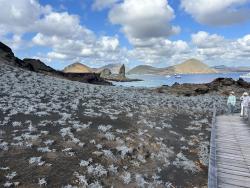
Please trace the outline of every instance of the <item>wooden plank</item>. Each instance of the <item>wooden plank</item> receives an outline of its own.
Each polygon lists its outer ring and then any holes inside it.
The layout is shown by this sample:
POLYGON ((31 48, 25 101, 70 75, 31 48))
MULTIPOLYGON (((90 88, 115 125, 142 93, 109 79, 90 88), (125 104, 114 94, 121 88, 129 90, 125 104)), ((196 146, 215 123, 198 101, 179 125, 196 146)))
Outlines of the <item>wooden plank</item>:
POLYGON ((227 163, 228 164, 222 163, 217 163, 218 169, 224 169, 236 171, 242 172, 249 173, 249 168, 248 168, 245 166, 239 167, 231 165, 227 163))
POLYGON ((239 187, 250 188, 250 129, 238 114, 234 115, 225 115, 216 117, 215 124, 215 135, 213 135, 213 139, 215 139, 214 149, 215 149, 211 155, 216 155, 215 158, 217 168, 218 182, 217 180, 218 187, 225 188, 234 188, 239 187))
POLYGON ((220 183, 219 183, 218 187, 221 188, 250 188, 245 186, 234 185, 226 183, 222 183, 224 182, 220 183))
POLYGON ((229 169, 223 168, 218 168, 218 172, 224 173, 232 175, 245 177, 249 179, 250 179, 250 172, 249 171, 247 172, 243 172, 236 170, 229 169))
POLYGON ((218 176, 221 181, 226 182, 227 182, 227 180, 231 181, 232 183, 232 181, 239 182, 238 185, 250 185, 250 178, 241 176, 233 175, 221 172, 218 172, 218 176))

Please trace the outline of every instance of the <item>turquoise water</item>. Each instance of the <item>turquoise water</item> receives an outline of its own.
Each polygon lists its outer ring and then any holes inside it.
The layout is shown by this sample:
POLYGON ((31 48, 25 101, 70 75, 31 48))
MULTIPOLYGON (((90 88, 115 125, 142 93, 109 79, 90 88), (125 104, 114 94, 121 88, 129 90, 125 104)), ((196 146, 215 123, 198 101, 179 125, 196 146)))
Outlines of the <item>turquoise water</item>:
MULTIPOLYGON (((128 75, 129 78, 136 78, 141 79, 144 81, 134 82, 127 82, 121 83, 117 82, 113 82, 113 84, 117 86, 136 87, 158 87, 163 85, 167 85, 171 86, 172 85, 176 82, 181 84, 184 83, 208 83, 212 81, 217 78, 221 77, 228 78, 232 78, 236 80, 239 79, 240 76, 244 74, 245 73, 225 73, 223 74, 191 74, 193 75, 187 74, 181 75, 181 78, 175 78, 174 76, 168 77, 164 76, 148 75, 128 75)), ((243 79, 245 80, 249 82, 250 82, 250 79, 243 79)))

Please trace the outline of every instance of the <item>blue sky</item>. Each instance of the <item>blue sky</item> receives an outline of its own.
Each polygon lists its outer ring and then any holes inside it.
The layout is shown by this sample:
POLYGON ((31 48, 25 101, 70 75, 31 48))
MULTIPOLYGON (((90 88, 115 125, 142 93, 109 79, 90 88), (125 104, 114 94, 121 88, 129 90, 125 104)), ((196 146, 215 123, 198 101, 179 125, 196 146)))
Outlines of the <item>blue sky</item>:
POLYGON ((92 67, 99 67, 109 63, 124 63, 130 68, 140 64, 146 64, 158 67, 162 67, 180 63, 190 58, 197 58, 210 65, 218 65, 223 64, 231 66, 245 66, 250 65, 250 0, 244 0, 161 0, 67 0, 14 0, 10 1, 0 0, 0 4, 7 8, 0 13, 0 40, 9 45, 20 58, 28 57, 39 58, 47 64, 57 69, 62 69, 67 65, 77 61, 92 67))

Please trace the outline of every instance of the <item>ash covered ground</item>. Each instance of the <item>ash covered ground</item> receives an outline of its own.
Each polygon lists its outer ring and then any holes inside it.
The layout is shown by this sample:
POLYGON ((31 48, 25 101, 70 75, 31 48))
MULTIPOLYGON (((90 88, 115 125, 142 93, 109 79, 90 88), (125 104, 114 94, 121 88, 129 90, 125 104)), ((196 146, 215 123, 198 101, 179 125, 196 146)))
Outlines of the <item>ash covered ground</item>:
POLYGON ((225 98, 214 94, 191 97, 184 97, 157 93, 147 89, 125 88, 92 85, 55 78, 0 64, 0 187, 65 187, 69 188, 74 187, 172 187, 207 187, 207 175, 210 129, 213 101, 216 101, 219 113, 225 109, 225 98))

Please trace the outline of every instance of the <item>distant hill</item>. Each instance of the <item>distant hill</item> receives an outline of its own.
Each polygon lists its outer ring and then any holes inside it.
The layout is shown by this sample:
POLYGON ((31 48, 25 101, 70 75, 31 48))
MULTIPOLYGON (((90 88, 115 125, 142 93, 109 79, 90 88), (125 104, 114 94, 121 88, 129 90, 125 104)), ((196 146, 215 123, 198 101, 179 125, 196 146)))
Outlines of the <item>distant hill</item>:
POLYGON ((120 69, 122 65, 123 64, 109 64, 99 68, 94 68, 88 67, 88 66, 78 62, 76 63, 74 63, 64 68, 63 72, 68 73, 92 73, 92 72, 96 73, 100 73, 105 69, 109 69, 112 73, 113 74, 118 74, 120 69))
POLYGON ((151 66, 143 65, 138 66, 132 69, 127 73, 130 74, 150 74, 159 75, 178 74, 201 74, 216 73, 216 71, 200 61, 196 59, 190 59, 180 64, 168 67, 162 68, 156 68, 151 66))
POLYGON ((152 66, 146 65, 139 65, 127 72, 127 74, 159 74, 164 71, 168 69, 166 68, 156 68, 152 66))
POLYGON ((68 73, 91 73, 93 72, 91 68, 83 64, 76 62, 78 63, 74 63, 68 66, 63 69, 63 72, 68 73))
POLYGON ((250 66, 248 67, 244 66, 236 67, 231 67, 223 65, 220 65, 216 66, 211 67, 219 72, 223 73, 232 72, 250 72, 250 66))
POLYGON ((180 64, 173 66, 174 68, 174 73, 181 74, 203 74, 216 73, 217 71, 211 68, 207 65, 196 59, 190 59, 180 64))

